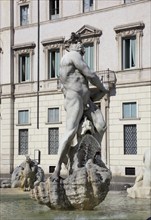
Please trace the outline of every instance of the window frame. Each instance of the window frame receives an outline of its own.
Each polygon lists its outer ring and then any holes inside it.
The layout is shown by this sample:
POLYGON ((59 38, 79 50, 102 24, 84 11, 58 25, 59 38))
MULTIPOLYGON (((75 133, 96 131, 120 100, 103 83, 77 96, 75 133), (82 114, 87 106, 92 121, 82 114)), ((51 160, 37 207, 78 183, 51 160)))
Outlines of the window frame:
POLYGON ((31 124, 29 122, 30 116, 29 118, 30 114, 30 113, 28 109, 20 109, 22 110, 18 110, 18 125, 20 126, 27 125, 31 124), (23 114, 23 112, 27 112, 27 122, 23 123, 25 122, 21 123, 20 120, 20 115, 21 111, 23 114))
POLYGON ((19 55, 19 77, 18 75, 19 79, 19 83, 21 83, 25 82, 30 81, 31 71, 30 73, 31 69, 30 71, 31 62, 30 57, 30 53, 26 53, 24 54, 25 53, 19 55), (25 59, 24 61, 25 63, 25 67, 24 67, 25 69, 23 74, 23 71, 23 58, 25 59), (28 58, 28 65, 26 61, 27 59, 25 58, 28 58), (23 75, 24 73, 24 76, 23 75), (24 81, 23 79, 24 78, 24 81))
MULTIPOLYGON (((60 111, 59 107, 50 107, 49 109, 48 107, 47 113, 48 111, 47 119, 47 123, 50 124, 56 124, 60 123, 60 111), (49 110, 58 110, 58 120, 55 121, 54 119, 54 121, 52 120, 53 121, 49 120, 49 110)), ((53 112, 53 114, 57 114, 55 113, 53 112)))
POLYGON ((83 13, 89 12, 94 10, 94 0, 83 0, 83 13), (87 3, 88 5, 86 8, 87 3))
POLYGON ((29 25, 29 24, 30 10, 29 12, 30 8, 29 4, 21 4, 19 10, 20 8, 20 20, 19 18, 20 22, 20 26, 24 26, 29 25), (27 22, 24 24, 21 18, 22 18, 22 16, 21 9, 24 7, 28 7, 28 12, 26 16, 27 16, 27 22))
POLYGON ((48 52, 48 79, 52 79, 57 78, 59 77, 59 73, 60 57, 60 49, 58 48, 54 49, 49 49, 48 52), (52 57, 52 53, 54 53, 54 59, 55 57, 54 62, 54 72, 52 72, 52 64, 53 66, 52 57), (56 62, 56 56, 58 60, 56 62), (50 58, 50 53, 51 55, 51 61, 50 58), (56 69, 57 66, 58 72, 56 69), (57 53, 57 57, 56 55, 57 53))
POLYGON ((92 42, 88 43, 86 43, 84 44, 85 52, 84 56, 83 56, 85 61, 91 70, 94 71, 94 65, 95 67, 94 63, 94 43, 92 42), (88 59, 88 63, 86 57, 85 58, 86 55, 86 48, 87 47, 89 51, 90 49, 90 57, 89 55, 88 53, 89 58, 88 59), (89 48, 93 48, 92 50, 89 48))
MULTIPOLYGON (((134 120, 138 118, 138 105, 136 101, 131 101, 127 102, 122 102, 122 119, 125 120, 129 120, 127 119, 131 120, 134 119, 134 120), (132 104, 135 104, 135 108, 136 116, 134 117, 130 116, 132 117, 124 117, 124 105, 130 105, 130 112, 132 109, 132 104)), ((132 112, 129 114, 132 115, 132 112)))
POLYGON ((58 0, 49 0, 49 20, 53 20, 59 18, 60 14, 60 1, 58 0), (55 7, 51 9, 51 7, 53 3, 54 1, 54 5, 55 7), (54 13, 51 12, 54 10, 54 13), (58 6, 57 4, 58 1, 58 6))
POLYGON ((123 37, 122 40, 122 69, 125 70, 129 69, 136 68, 136 36, 131 36, 127 37, 123 37), (135 40, 134 45, 135 45, 134 48, 134 67, 132 64, 132 40, 135 40), (128 57, 127 55, 128 65, 126 59, 127 47, 129 47, 128 50, 128 57), (129 45, 125 45, 128 43, 126 43, 129 39, 129 45))

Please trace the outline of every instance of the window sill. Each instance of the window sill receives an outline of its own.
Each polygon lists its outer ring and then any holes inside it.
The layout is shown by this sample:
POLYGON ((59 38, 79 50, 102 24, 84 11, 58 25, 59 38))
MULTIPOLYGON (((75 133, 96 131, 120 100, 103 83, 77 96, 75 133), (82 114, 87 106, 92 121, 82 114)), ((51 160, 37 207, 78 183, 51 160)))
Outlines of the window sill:
POLYGON ((58 124, 62 124, 62 122, 48 122, 44 123, 47 125, 51 125, 56 124, 54 125, 58 124))
POLYGON ((23 124, 16 124, 16 126, 22 126, 20 127, 25 126, 31 126, 31 123, 27 123, 23 124))
POLYGON ((118 71, 116 71, 116 73, 127 72, 135 71, 139 71, 143 69, 142 68, 136 67, 135 68, 123 69, 122 69, 118 71))
POLYGON ((119 118, 120 121, 129 121, 132 120, 130 121, 135 120, 141 120, 141 118, 119 118))

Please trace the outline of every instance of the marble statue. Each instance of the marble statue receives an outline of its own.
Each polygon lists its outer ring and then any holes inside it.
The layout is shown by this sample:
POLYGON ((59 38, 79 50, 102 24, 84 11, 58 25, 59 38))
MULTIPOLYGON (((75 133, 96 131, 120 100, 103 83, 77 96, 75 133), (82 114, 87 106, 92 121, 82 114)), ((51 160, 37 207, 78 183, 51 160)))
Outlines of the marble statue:
POLYGON ((104 200, 109 190, 110 181, 112 177, 110 170, 106 167, 101 158, 101 143, 103 135, 106 130, 106 124, 101 111, 95 104, 94 101, 100 100, 105 94, 109 93, 109 84, 105 85, 95 72, 92 72, 83 59, 84 52, 84 48, 79 35, 72 33, 68 43, 69 46, 66 54, 62 57, 60 65, 60 79, 64 96, 66 115, 66 131, 64 135, 64 138, 60 144, 59 149, 59 158, 58 163, 54 172, 45 182, 41 183, 32 190, 32 198, 37 200, 38 202, 46 205, 52 209, 92 209, 104 200), (60 175, 61 167, 64 162, 68 170, 68 174, 64 180, 60 175), (93 86, 89 87, 90 82, 93 86))
POLYGON ((69 41, 70 45, 67 52, 61 60, 60 69, 60 79, 62 86, 62 90, 64 95, 66 115, 66 132, 62 141, 59 147, 59 153, 60 157, 54 173, 53 175, 54 179, 58 179, 60 174, 61 165, 65 160, 66 156, 70 149, 71 143, 77 132, 81 121, 83 116, 86 116, 88 120, 92 122, 96 131, 96 135, 100 143, 103 137, 103 135, 106 129, 106 124, 103 117, 101 110, 97 108, 94 102, 102 98, 105 94, 109 92, 109 89, 105 87, 105 86, 95 72, 92 72, 88 66, 85 62, 83 58, 84 52, 84 47, 81 41, 79 36, 74 33, 72 33, 69 41), (89 82, 97 88, 95 92, 89 88, 89 82))
POLYGON ((17 167, 14 170, 11 177, 11 187, 14 188, 20 187, 21 188, 25 191, 29 191, 34 188, 34 186, 38 185, 41 181, 44 181, 44 172, 41 167, 39 167, 36 161, 32 160, 31 159, 27 154, 26 156, 26 160, 17 167))
POLYGON ((142 170, 136 178, 135 183, 133 187, 127 189, 128 196, 134 198, 151 198, 151 149, 147 149, 144 153, 143 160, 144 164, 144 168, 142 170))

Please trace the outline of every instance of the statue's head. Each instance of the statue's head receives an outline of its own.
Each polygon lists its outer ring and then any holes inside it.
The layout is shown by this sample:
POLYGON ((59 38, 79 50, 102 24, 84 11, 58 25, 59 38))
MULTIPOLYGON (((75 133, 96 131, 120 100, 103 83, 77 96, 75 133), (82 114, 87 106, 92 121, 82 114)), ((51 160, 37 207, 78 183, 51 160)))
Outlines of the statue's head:
POLYGON ((71 51, 75 50, 73 51, 77 51, 82 55, 84 55, 85 51, 84 47, 81 40, 80 35, 73 32, 72 31, 70 39, 67 41, 68 45, 68 49, 66 50, 71 51))

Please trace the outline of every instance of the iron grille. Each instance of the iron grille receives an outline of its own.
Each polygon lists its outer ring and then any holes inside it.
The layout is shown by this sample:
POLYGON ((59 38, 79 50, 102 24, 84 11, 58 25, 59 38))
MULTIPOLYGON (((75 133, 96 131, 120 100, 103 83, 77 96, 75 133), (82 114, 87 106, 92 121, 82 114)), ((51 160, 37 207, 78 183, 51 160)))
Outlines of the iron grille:
POLYGON ((124 154, 137 154, 137 129, 136 125, 124 125, 124 154))
POLYGON ((49 138, 48 143, 49 141, 48 146, 48 153, 51 154, 57 154, 59 146, 59 129, 57 128, 49 128, 49 135, 48 133, 49 138))
POLYGON ((23 129, 19 130, 19 155, 23 155, 28 154, 28 129, 23 129))

